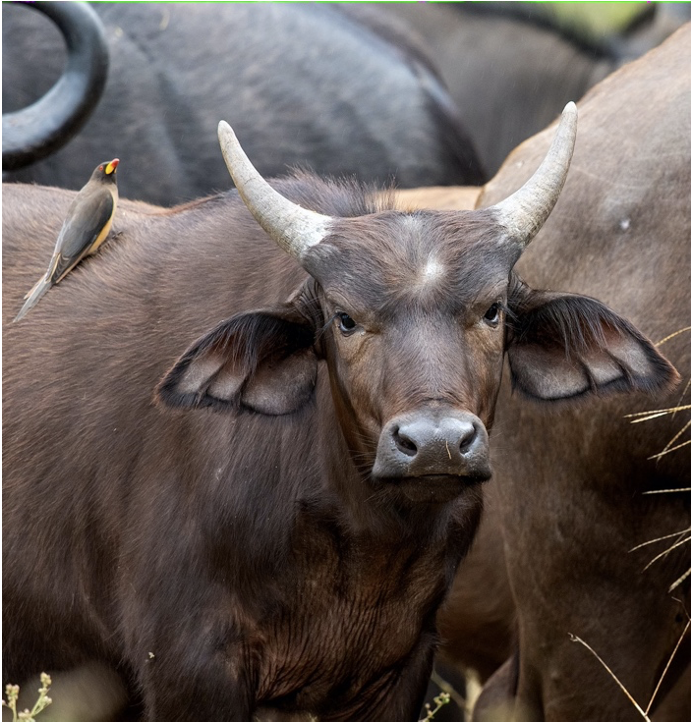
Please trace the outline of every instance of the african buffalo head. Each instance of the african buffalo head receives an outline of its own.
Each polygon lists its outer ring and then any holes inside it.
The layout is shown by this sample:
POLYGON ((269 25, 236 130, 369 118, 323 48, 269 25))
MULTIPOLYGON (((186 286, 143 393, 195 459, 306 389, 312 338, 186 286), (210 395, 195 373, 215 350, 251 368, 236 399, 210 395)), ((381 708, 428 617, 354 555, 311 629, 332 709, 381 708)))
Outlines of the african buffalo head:
POLYGON ((593 299, 531 291, 512 271, 514 264, 550 214, 565 181, 576 137, 577 107, 567 105, 548 154, 532 178, 516 193, 492 208, 465 212, 420 211, 409 213, 387 210, 351 218, 331 217, 309 211, 281 196, 255 171, 227 123, 220 123, 219 133, 226 163, 244 202, 265 231, 310 274, 303 286, 281 307, 243 313, 226 320, 187 351, 159 386, 159 396, 165 403, 186 407, 210 406, 229 410, 244 408, 270 416, 293 412, 312 399, 319 358, 327 361, 334 409, 354 463, 375 489, 406 501, 447 502, 470 485, 490 478, 488 435, 502 372, 503 356, 507 350, 515 384, 533 397, 553 400, 607 388, 646 388, 665 383, 673 373, 651 345, 626 322, 593 299))

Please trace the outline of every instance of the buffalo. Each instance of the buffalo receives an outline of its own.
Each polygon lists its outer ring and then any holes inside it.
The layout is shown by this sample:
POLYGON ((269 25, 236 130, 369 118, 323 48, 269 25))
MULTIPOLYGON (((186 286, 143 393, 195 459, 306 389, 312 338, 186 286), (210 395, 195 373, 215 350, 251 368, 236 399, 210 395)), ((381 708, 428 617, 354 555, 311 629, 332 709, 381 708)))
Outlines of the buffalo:
MULTIPOLYGON (((439 70, 459 111, 460 116, 485 170, 494 175, 509 153, 528 137, 543 130, 553 119, 555 108, 581 96, 625 62, 641 55, 661 42, 690 17, 689 3, 640 3, 638 9, 630 8, 639 20, 615 35, 599 38, 556 28, 553 19, 563 4, 523 2, 453 2, 449 3, 384 3, 385 10, 407 22, 420 36, 421 42, 439 70)), ((585 12, 579 6, 575 12, 585 12)))
MULTIPOLYGON (((106 82, 108 66, 108 49, 102 24, 86 3, 78 2, 68 3, 42 2, 37 4, 24 4, 20 6, 39 10, 54 22, 64 36, 68 52, 68 63, 58 82, 38 101, 29 105, 35 88, 13 88, 14 102, 20 106, 30 105, 23 110, 3 113, 3 172, 18 169, 49 155, 62 146, 81 129, 100 101, 106 82)), ((3 103, 7 109, 9 100, 3 78, 3 103)), ((51 68, 46 73, 50 77, 51 68)))
MULTIPOLYGON (((333 720, 413 720, 419 711, 438 638, 434 616, 473 537, 482 511, 482 483, 491 476, 488 439, 506 351, 515 385, 533 397, 552 402, 598 392, 667 389, 678 377, 670 363, 628 322, 591 297, 534 290, 513 272, 514 264, 550 214, 565 181, 576 135, 576 107, 568 105, 544 161, 522 188, 487 209, 467 212, 397 211, 393 201, 356 184, 328 182, 304 173, 268 184, 252 166, 227 125, 219 126, 224 156, 238 189, 170 209, 121 201, 109 245, 53 290, 53 301, 4 331, 4 502, 3 555, 4 677, 18 682, 35 673, 79 667, 95 660, 118 672, 149 720, 248 720, 253 716, 306 717, 333 720)), ((7 319, 38 272, 74 193, 59 189, 6 184, 3 191, 4 311, 7 319)))
MULTIPOLYGON (((598 655, 652 720, 689 721, 689 501, 689 433, 685 431, 689 387, 647 398, 638 395, 552 407, 511 396, 509 384, 501 386, 494 429, 493 479, 486 489, 484 517, 473 548, 461 566, 452 591, 438 617, 444 661, 476 671, 487 683, 474 713, 478 720, 629 721, 641 715, 586 644, 598 655), (647 419, 646 411, 680 408, 679 412, 647 419)), ((560 203, 516 268, 538 283, 597 296, 628 317, 651 337, 689 380, 690 198, 690 38, 688 25, 641 59, 622 68, 580 100, 580 138, 560 203)), ((494 181, 483 189, 465 189, 459 208, 483 208, 516 187, 545 148, 549 137, 543 132, 513 152, 494 181)), ((453 188, 405 195, 408 207, 455 208, 453 188)))
MULTIPOLYGON (((60 3, 3 4, 3 111, 16 111, 11 122, 18 130, 4 171, 35 160, 38 151, 53 150, 60 137, 60 121, 81 98, 74 85, 90 94, 104 93, 94 113, 69 145, 36 164, 6 173, 4 180, 41 183, 79 189, 99 159, 118 156, 124 164, 119 186, 124 197, 167 205, 196 198, 227 187, 227 174, 216 148, 215 129, 219 117, 228 118, 241 136, 258 169, 266 177, 286 173, 289 166, 307 166, 320 175, 356 175, 361 181, 396 182, 403 187, 433 184, 480 183, 486 179, 454 105, 435 68, 398 23, 372 9, 297 3, 244 4, 96 3, 88 14, 60 3), (38 109, 19 111, 57 81, 65 54, 62 37, 36 10, 57 18, 71 49, 69 71, 38 109), (101 43, 111 59, 105 88, 91 77, 79 82, 83 75, 94 75, 94 54, 102 64, 101 43), (88 34, 89 18, 103 29, 88 34), (61 91, 72 82, 70 97, 64 100, 61 91)), ((61 136, 66 141, 75 129, 70 125, 61 136)), ((81 123, 85 112, 75 114, 81 123)))

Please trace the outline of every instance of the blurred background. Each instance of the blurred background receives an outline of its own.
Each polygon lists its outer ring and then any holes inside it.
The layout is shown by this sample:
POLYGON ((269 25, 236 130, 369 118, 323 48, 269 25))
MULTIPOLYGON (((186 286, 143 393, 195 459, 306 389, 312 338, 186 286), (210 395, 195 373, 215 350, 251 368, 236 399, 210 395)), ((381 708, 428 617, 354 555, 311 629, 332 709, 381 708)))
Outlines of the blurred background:
MULTIPOLYGON (((218 152, 215 128, 221 118, 229 122, 263 175, 279 175, 296 165, 324 175, 354 175, 367 182, 387 183, 393 180, 401 187, 484 183, 495 173, 510 150, 554 120, 568 100, 576 100, 612 71, 658 44, 690 17, 690 3, 471 2, 425 3, 105 3, 92 3, 108 65, 107 76, 96 80, 88 92, 92 107, 61 127, 54 100, 28 121, 23 113, 3 117, 3 178, 80 188, 98 161, 120 157, 119 182, 122 196, 168 205, 227 188, 228 177, 218 152), (32 148, 24 159, 9 155, 15 133, 19 149, 32 148), (50 120, 57 127, 48 143, 41 136, 50 120)), ((42 11, 52 3, 3 3, 3 113, 18 112, 45 95, 64 70, 67 56, 61 30, 42 11)), ((70 71, 75 76, 94 60, 85 53, 70 71)))

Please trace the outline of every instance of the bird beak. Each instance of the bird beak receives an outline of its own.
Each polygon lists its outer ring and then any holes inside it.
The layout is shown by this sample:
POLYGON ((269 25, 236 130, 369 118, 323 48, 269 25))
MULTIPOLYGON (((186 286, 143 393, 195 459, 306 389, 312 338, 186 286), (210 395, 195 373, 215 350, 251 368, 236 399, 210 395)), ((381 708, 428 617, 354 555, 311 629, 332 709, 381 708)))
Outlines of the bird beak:
POLYGON ((104 170, 106 175, 109 175, 114 172, 117 167, 119 163, 119 159, 116 158, 111 161, 106 165, 105 170, 104 170))

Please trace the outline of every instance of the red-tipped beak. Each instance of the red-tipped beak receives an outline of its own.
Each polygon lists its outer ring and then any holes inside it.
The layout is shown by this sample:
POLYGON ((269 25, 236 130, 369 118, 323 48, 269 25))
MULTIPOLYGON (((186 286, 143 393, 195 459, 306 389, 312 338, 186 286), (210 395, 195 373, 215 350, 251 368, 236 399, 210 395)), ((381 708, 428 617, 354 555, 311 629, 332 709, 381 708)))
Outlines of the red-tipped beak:
POLYGON ((106 165, 105 170, 105 175, 109 175, 114 172, 117 167, 119 163, 119 159, 115 158, 106 165))

